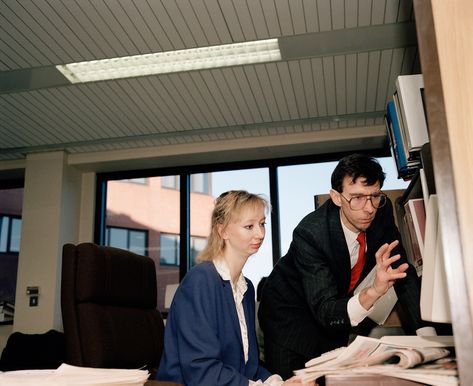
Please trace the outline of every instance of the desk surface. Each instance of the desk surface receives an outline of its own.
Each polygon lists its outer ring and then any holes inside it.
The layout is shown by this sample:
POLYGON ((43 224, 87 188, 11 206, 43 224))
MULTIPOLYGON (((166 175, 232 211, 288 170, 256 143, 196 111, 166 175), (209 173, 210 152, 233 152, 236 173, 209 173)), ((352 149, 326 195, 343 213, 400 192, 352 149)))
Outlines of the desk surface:
MULTIPOLYGON (((357 374, 355 375, 330 375, 325 377, 325 386, 354 386, 358 385, 369 386, 422 386, 423 384, 416 382, 392 377, 377 375, 369 375, 357 374)), ((179 386, 176 383, 164 381, 148 380, 144 386, 179 386)))
POLYGON ((329 375, 325 377, 325 386, 353 386, 357 385, 368 386, 421 386, 425 384, 393 377, 378 375, 372 375, 354 374, 352 375, 329 375))

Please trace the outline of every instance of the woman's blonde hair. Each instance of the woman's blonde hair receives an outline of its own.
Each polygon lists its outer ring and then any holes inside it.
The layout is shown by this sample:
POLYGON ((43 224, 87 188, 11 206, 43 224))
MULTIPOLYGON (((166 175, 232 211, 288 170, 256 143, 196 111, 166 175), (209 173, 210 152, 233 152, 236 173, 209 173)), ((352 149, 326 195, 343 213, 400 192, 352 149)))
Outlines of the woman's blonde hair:
POLYGON ((249 206, 257 208, 263 207, 266 214, 270 208, 270 203, 261 195, 253 194, 243 190, 232 190, 222 193, 215 201, 215 206, 212 213, 210 234, 206 245, 197 257, 197 262, 210 261, 222 255, 224 247, 224 241, 219 231, 223 229, 239 215, 242 209, 249 206))

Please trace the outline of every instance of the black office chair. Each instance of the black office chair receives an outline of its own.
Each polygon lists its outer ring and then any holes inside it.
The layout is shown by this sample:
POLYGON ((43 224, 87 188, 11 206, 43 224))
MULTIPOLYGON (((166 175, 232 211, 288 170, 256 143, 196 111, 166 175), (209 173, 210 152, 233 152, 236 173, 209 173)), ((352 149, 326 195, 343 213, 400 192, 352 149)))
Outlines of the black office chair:
POLYGON ((29 369, 57 369, 65 360, 65 341, 63 333, 55 330, 50 330, 44 333, 30 334, 15 331, 9 336, 5 347, 0 358, 0 371, 26 370, 29 369))
POLYGON ((66 345, 67 363, 78 366, 109 368, 147 368, 153 374, 159 363, 163 347, 164 324, 160 313, 157 309, 157 290, 155 264, 151 258, 138 255, 128 251, 112 247, 100 246, 90 243, 76 245, 66 244, 63 248, 61 294, 62 315, 66 345))

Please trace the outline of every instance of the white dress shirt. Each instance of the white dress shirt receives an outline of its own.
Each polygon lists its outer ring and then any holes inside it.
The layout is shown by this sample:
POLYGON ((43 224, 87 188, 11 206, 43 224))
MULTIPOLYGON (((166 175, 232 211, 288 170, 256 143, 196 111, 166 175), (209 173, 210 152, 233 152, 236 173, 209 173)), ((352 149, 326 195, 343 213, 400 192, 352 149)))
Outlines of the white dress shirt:
MULTIPOLYGON (((359 293, 349 299, 347 306, 347 310, 351 325, 354 327, 358 325, 362 321, 374 310, 372 306, 368 311, 359 303, 359 293)), ((359 243, 357 240, 358 233, 352 231, 345 226, 341 220, 343 230, 350 255, 351 269, 354 266, 358 258, 359 243)), ((435 336, 436 332, 433 327, 427 326, 428 327, 423 327, 416 330, 416 334, 420 336, 435 336)))
MULTIPOLYGON (((347 310, 350 322, 353 327, 358 325, 362 321, 374 310, 372 306, 368 311, 360 304, 359 299, 359 293, 349 299, 347 306, 347 310)), ((342 227, 344 234, 346 242, 350 255, 350 259, 351 269, 355 265, 358 258, 358 253, 360 245, 357 239, 358 233, 352 231, 344 225, 343 221, 341 220, 342 227)))

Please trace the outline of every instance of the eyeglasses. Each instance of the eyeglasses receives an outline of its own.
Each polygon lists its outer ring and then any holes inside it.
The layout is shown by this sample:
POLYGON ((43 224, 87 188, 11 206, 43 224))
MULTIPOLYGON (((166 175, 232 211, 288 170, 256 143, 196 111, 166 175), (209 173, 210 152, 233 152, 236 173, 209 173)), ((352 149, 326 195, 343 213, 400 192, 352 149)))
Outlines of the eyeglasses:
POLYGON ((386 204, 387 196, 383 193, 379 192, 371 195, 361 195, 355 196, 349 199, 345 197, 340 193, 341 196, 348 202, 351 209, 354 210, 362 210, 366 205, 368 198, 371 202, 371 204, 376 210, 382 207, 386 204))

